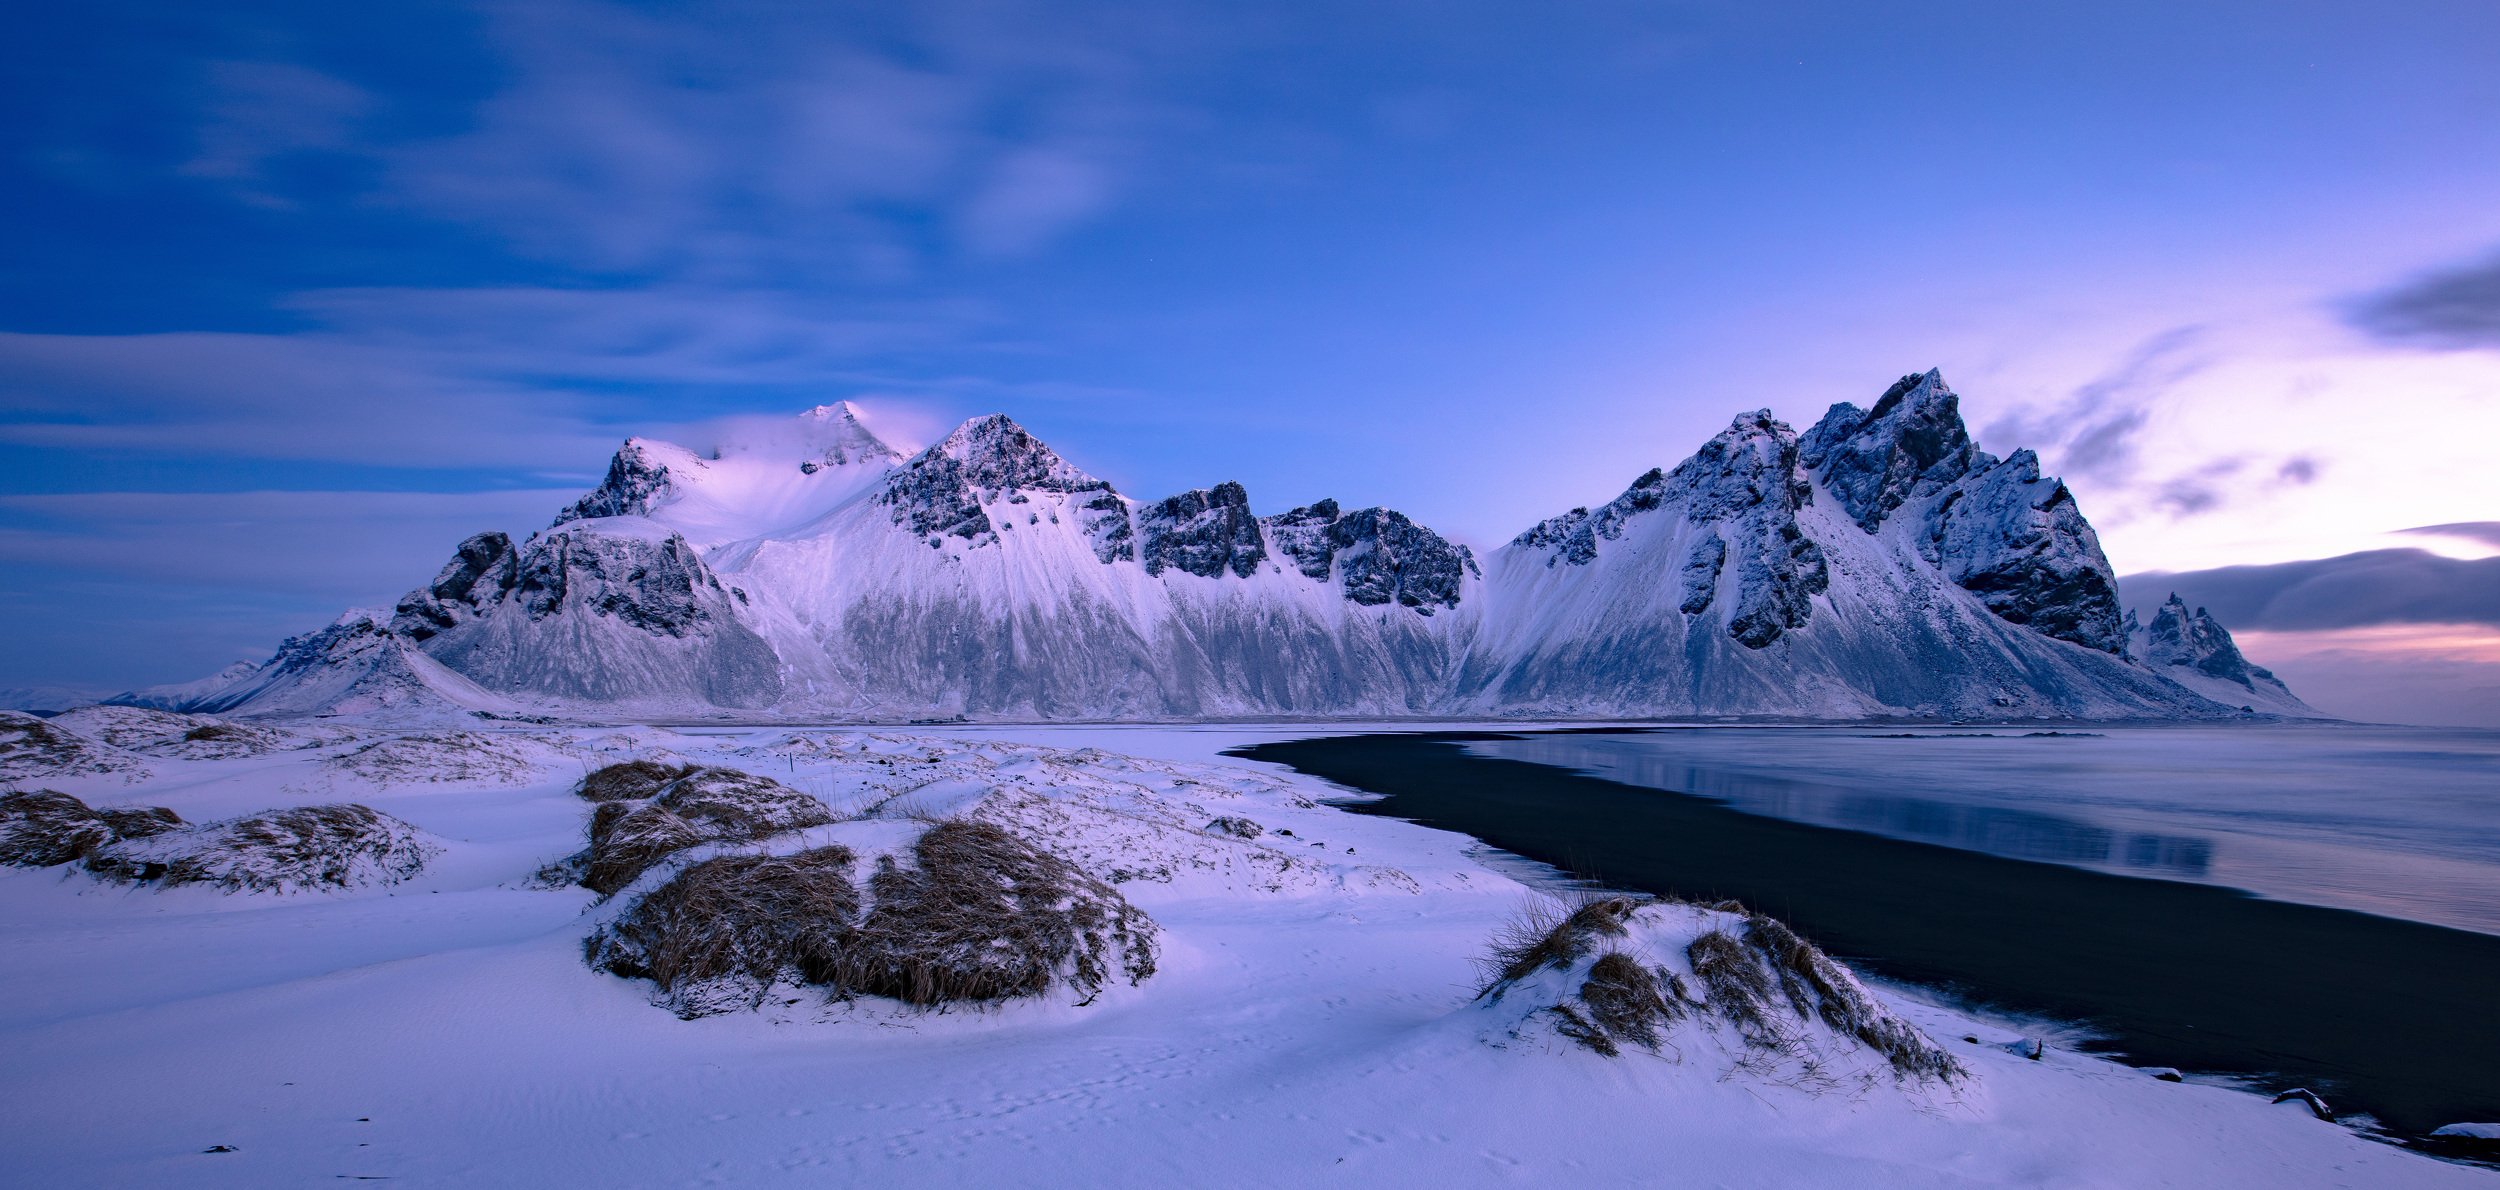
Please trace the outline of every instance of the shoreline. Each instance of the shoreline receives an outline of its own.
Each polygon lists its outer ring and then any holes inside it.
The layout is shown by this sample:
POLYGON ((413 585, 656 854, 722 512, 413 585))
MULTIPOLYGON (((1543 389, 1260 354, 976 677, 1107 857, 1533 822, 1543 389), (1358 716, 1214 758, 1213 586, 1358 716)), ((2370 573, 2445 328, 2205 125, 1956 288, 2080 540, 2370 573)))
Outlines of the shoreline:
POLYGON ((1492 730, 1326 737, 1255 744, 1227 752, 1375 795, 1343 808, 1465 833, 1490 846, 1613 886, 1700 899, 1734 898, 1776 915, 1878 977, 1940 990, 1990 1008, 2080 1023, 2136 1063, 2224 1075, 2275 1091, 2305 1084, 2323 1092, 2340 1113, 2364 1112, 2411 1143, 2443 1124, 2500 1116, 2500 1040, 2490 1037, 2486 989, 2500 985, 2500 937, 2345 910, 2271 900, 2216 886, 2130 877, 1750 814, 1699 796, 1633 786, 1535 763, 1469 755, 1460 744, 1527 733, 1492 730))

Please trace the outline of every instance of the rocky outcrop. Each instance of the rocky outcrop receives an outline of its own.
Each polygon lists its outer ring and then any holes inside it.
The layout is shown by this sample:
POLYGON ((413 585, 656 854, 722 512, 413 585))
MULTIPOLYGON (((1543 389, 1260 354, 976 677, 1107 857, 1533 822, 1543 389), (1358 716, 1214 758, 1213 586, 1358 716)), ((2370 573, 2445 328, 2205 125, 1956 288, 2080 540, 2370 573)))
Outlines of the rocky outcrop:
POLYGON ((412 640, 421 641, 475 617, 510 594, 520 581, 519 556, 509 536, 499 532, 485 532, 464 540, 432 583, 404 597, 396 607, 391 627, 412 640))
POLYGON ((1959 414, 1957 396, 1937 371, 1901 377, 1868 411, 1847 403, 1834 405, 1800 442, 1800 461, 1859 528, 1873 535, 1907 504, 1926 506, 1920 552, 1959 586, 1976 594, 2000 617, 2043 634, 2105 652, 2121 652, 2125 641, 2115 577, 2092 530, 2061 481, 2042 478, 2037 457, 2025 449, 2002 461, 1975 447, 1959 414))
MULTIPOLYGON (((1102 563, 1135 560, 1135 538, 1126 503, 1109 483, 1074 467, 1004 414, 971 420, 890 474, 877 500, 891 510, 893 523, 925 536, 960 538, 977 547, 997 542, 997 524, 990 513, 994 507, 1030 504, 1035 494, 1049 494, 1078 520, 1102 563)), ((1054 521, 1063 511, 1056 507, 1050 511, 1054 521)))
POLYGON ((1466 577, 1481 573, 1472 552, 1393 510, 1375 507, 1343 513, 1334 500, 1324 500, 1263 521, 1279 552, 1292 559, 1303 575, 1313 578, 1334 576, 1346 599, 1363 607, 1393 604, 1430 616, 1437 610, 1458 607, 1466 577))
POLYGON ((2000 463, 1978 456, 1984 466, 1949 488, 1928 512, 1923 551, 1953 582, 1979 596, 1998 616, 2046 635, 2112 654, 2124 651, 2126 637, 2116 579, 2093 531, 2062 481, 2042 477, 2035 454, 2020 449, 2000 463))
POLYGON ((1977 454, 1958 411, 1958 397, 1944 382, 1939 371, 1901 377, 1868 411, 1847 403, 1835 404, 1800 442, 1800 459, 1853 520, 1871 534, 1904 502, 1937 493, 1971 470, 1977 454))
POLYGON ((1258 519, 1250 512, 1246 492, 1239 483, 1226 482, 1211 489, 1195 489, 1143 507, 1136 518, 1139 555, 1149 575, 1159 575, 1169 568, 1211 579, 1228 572, 1247 579, 1267 557, 1258 519))
POLYGON ((1704 530, 1678 568, 1681 611, 1698 617, 1717 602, 1723 575, 1732 564, 1736 578, 1727 614, 1727 633, 1748 648, 1763 648, 1812 617, 1811 598, 1827 589, 1830 576, 1822 552, 1800 526, 1797 513, 1813 501, 1813 489, 1798 470, 1798 442, 1792 430, 1764 409, 1744 414, 1671 473, 1654 469, 1638 478, 1620 497, 1595 510, 1579 509, 1542 523, 1513 541, 1514 548, 1544 553, 1546 567, 1593 564, 1608 542, 1621 540, 1637 518, 1663 509, 1704 530))
POLYGON ((779 657, 739 614, 748 596, 723 584, 683 538, 636 517, 569 522, 514 549, 496 534, 466 541, 435 583, 403 600, 391 626, 447 668, 493 690, 597 701, 694 698, 726 708, 768 706, 782 695, 779 657))
POLYGON ((2236 686, 2251 693, 2289 698, 2288 688, 2268 670, 2246 661, 2229 632, 2202 607, 2191 610, 2181 597, 2173 592, 2144 628, 2136 653, 2147 665, 2182 669, 2236 686))
POLYGON ((647 516, 653 509, 655 501, 670 486, 670 468, 654 458, 652 449, 640 439, 628 439, 612 458, 602 484, 561 511, 550 526, 560 526, 575 520, 623 516, 647 516))

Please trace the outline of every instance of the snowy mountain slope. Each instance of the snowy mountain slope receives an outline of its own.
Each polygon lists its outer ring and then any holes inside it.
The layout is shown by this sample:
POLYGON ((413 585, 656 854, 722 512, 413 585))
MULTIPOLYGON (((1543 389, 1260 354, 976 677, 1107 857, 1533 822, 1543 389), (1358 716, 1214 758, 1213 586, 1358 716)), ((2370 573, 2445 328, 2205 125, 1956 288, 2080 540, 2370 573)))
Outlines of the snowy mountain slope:
POLYGON ((1144 506, 1068 463, 1010 420, 977 418, 891 473, 874 496, 845 505, 799 534, 753 538, 718 551, 713 564, 757 596, 756 621, 788 665, 797 699, 842 710, 1125 717, 1419 711, 1429 707, 1445 682, 1449 648, 1431 613, 1462 604, 1472 565, 1462 550, 1386 509, 1343 514, 1329 501, 1263 523, 1247 516, 1247 497, 1233 484, 1144 506))
POLYGON ((403 599, 390 627, 432 659, 493 689, 583 702, 752 708, 772 705, 783 693, 779 660, 742 617, 747 595, 722 584, 685 539, 655 520, 622 515, 566 522, 516 546, 500 533, 469 539, 432 585, 403 599))
POLYGON ((559 513, 554 523, 625 516, 648 518, 678 533, 702 550, 728 541, 803 525, 862 493, 903 455, 868 430, 849 401, 815 407, 775 427, 742 426, 705 452, 651 439, 630 438, 614 456, 602 485, 559 513))
POLYGON ((1461 696, 1484 712, 1518 709, 1565 715, 1744 713, 1834 717, 1892 714, 2119 716, 2211 713, 2209 702, 2098 645, 2118 639, 2114 578, 2062 485, 2041 478, 2028 451, 2000 463, 1969 444, 1951 391, 1934 372, 1898 383, 1871 412, 1841 404, 1802 440, 1765 410, 1744 415, 1674 472, 1646 474, 1613 503, 1543 522, 1497 552, 1488 574, 1484 629, 1467 660, 1461 696))
MULTIPOLYGON (((869 432, 849 405, 822 406, 780 426, 745 429, 700 452, 642 438, 620 448, 602 484, 525 542, 490 533, 466 540, 432 583, 401 600, 385 634, 474 689, 443 695, 448 706, 498 694, 546 707, 782 717, 1168 718, 1385 715, 2212 716, 2253 704, 2237 683, 2216 702, 2201 672, 2131 661, 2111 569, 2071 493, 2024 450, 2000 460, 1971 442, 1952 390, 1933 372, 1901 378, 1869 409, 1838 403, 1802 437, 1764 410, 1743 415, 1683 464, 1645 473, 1612 503, 1546 520, 1480 563, 1473 552, 1387 508, 1347 510, 1326 499, 1262 518, 1237 482, 1141 502, 1081 469, 1002 414, 976 418, 907 459, 869 432)), ((328 689, 297 660, 277 690, 270 665, 180 707, 249 713, 313 707, 328 689)))
POLYGON ((424 654, 374 611, 352 610, 326 628, 286 640, 268 662, 168 709, 207 714, 238 713, 261 715, 356 715, 411 722, 445 718, 465 718, 471 711, 510 712, 521 709, 520 704, 483 688, 424 654))
POLYGON ((2201 607, 2192 610, 2174 591, 2157 611, 2151 623, 2139 629, 2132 611, 2126 617, 2126 631, 2132 654, 2167 678, 2218 702, 2271 713, 2308 717, 2321 717, 2271 672, 2247 662, 2226 630, 2201 607))
POLYGON ((104 700, 104 705, 128 706, 170 710, 193 706, 216 693, 234 685, 259 670, 262 663, 247 660, 239 660, 209 676, 187 682, 156 685, 123 692, 104 700))

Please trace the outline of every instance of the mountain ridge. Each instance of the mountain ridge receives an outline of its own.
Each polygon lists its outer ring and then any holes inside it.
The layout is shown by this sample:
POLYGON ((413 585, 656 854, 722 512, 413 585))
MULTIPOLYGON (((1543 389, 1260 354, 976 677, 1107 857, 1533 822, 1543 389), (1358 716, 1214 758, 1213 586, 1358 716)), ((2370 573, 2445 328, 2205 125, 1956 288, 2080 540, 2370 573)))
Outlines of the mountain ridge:
MULTIPOLYGON (((412 591, 376 629, 459 682, 437 710, 470 708, 482 696, 545 709, 774 717, 1056 718, 1881 716, 2216 717, 2239 708, 2134 655, 2109 564, 2072 494, 2025 449, 1999 460, 1971 441, 1952 388, 1933 370, 1897 380, 1867 409, 1839 402, 1802 435, 1764 409, 1743 414, 1675 468, 1652 468, 1607 504, 1546 519, 1484 558, 1394 510, 1318 501, 1259 517, 1238 481, 1141 501, 1075 465, 1003 413, 975 417, 909 457, 871 434, 846 402, 702 451, 637 436, 620 447, 600 485, 523 543, 490 533, 465 540, 433 582, 412 591)), ((230 712, 303 708, 272 663, 198 699, 230 712)))

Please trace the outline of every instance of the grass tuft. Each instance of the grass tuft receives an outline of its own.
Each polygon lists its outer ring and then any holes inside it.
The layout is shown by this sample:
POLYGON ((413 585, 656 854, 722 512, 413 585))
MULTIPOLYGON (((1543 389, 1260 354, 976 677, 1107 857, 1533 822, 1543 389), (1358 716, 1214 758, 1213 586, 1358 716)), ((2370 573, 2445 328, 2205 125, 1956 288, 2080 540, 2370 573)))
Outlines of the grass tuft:
POLYGON ((638 901, 626 913, 586 940, 586 957, 591 967, 627 977, 651 979, 680 1016, 686 1018, 757 1007, 774 981, 814 982, 816 974, 837 968, 860 907, 860 894, 848 875, 856 856, 846 847, 830 845, 787 856, 738 855, 717 857, 694 865, 638 901))
POLYGON ((146 837, 181 827, 183 821, 170 808, 91 808, 74 796, 48 790, 0 795, 0 862, 14 866, 45 867, 74 862, 123 839, 146 837))

